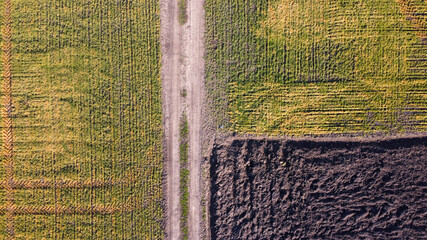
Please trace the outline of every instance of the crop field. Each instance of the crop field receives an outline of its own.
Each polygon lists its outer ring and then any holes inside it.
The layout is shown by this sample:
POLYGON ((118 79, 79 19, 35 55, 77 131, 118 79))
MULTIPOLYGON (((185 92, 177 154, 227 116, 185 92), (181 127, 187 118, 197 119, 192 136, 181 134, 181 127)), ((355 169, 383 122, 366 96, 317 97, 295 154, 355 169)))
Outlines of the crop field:
POLYGON ((356 134, 366 134, 379 133, 392 134, 427 130, 427 2, 423 0, 371 0, 367 1, 349 0, 269 0, 232 0, 228 1, 206 0, 206 82, 208 94, 208 104, 217 128, 242 133, 277 135, 356 134))
POLYGON ((163 235, 163 211, 161 183, 162 165, 162 119, 160 67, 159 20, 159 4, 157 0, 118 1, 114 0, 1 0, 3 65, 2 96, 2 162, 0 168, 0 239, 161 239, 163 235))

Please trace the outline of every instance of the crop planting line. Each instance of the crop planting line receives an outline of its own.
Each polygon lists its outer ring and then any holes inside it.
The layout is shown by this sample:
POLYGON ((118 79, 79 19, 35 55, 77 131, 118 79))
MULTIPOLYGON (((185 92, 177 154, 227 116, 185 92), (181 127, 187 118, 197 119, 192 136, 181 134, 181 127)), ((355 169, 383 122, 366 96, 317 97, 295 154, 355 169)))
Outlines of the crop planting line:
POLYGON ((6 212, 5 210, 6 218, 6 231, 9 238, 14 239, 15 238, 14 227, 14 214, 13 210, 14 202, 14 191, 12 185, 14 175, 13 172, 13 147, 12 102, 12 98, 11 94, 12 90, 12 80, 11 65, 12 53, 11 30, 11 0, 4 0, 3 28, 2 33, 3 42, 2 47, 3 54, 2 58, 3 64, 3 81, 2 85, 3 97, 3 104, 2 113, 4 126, 3 131, 3 153, 4 159, 3 159, 5 171, 5 179, 6 183, 5 188, 6 212))
POLYGON ((117 213, 128 212, 132 212, 132 207, 127 205, 119 206, 102 206, 94 205, 86 207, 73 207, 59 206, 24 206, 0 207, 0 214, 8 214, 8 212, 13 212, 13 214, 20 215, 28 214, 33 215, 52 215, 61 214, 66 215, 77 214, 81 215, 92 214, 98 214, 103 215, 117 213))
POLYGON ((64 188, 97 188, 113 186, 126 186, 132 184, 132 181, 120 181, 116 180, 112 181, 112 180, 108 181, 100 180, 45 180, 20 180, 4 181, 0 181, 0 189, 5 189, 9 187, 13 189, 36 189, 55 188, 59 189, 64 188))

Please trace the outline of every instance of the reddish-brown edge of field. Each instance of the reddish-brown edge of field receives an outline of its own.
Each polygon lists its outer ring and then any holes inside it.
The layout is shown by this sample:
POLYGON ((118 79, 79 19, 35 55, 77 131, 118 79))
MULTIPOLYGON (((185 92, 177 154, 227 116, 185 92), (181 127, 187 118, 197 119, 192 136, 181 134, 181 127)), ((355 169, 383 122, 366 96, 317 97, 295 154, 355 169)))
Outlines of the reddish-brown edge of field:
POLYGON ((301 139, 281 138, 255 138, 229 137, 216 142, 212 148, 210 158, 210 192, 209 219, 211 239, 362 239, 420 239, 427 236, 427 160, 427 134, 421 134, 412 136, 379 138, 307 138, 301 139))

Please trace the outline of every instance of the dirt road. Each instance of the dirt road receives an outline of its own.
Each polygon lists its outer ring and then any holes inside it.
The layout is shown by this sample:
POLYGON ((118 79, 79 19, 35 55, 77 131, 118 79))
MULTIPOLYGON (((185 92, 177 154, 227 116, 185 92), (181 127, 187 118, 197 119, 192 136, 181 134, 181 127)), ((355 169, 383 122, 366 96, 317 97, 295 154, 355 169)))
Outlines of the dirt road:
POLYGON ((179 125, 183 110, 187 112, 189 127, 189 168, 190 172, 189 181, 189 220, 188 224, 189 234, 189 239, 201 239, 201 196, 200 183, 201 179, 200 172, 202 158, 201 153, 201 145, 202 113, 204 82, 204 57, 203 39, 204 29, 203 0, 188 0, 187 5, 188 20, 186 24, 180 25, 178 21, 178 0, 161 0, 161 29, 162 63, 163 98, 165 150, 166 193, 165 193, 167 209, 166 232, 166 239, 180 239, 180 211, 179 207, 180 179, 179 172, 180 168, 179 161, 179 125), (185 88, 188 96, 182 97, 180 92, 185 88))
POLYGON ((189 166, 190 170, 189 203, 190 207, 189 218, 189 239, 199 239, 201 235, 201 183, 201 163, 202 159, 201 144, 202 116, 204 81, 204 48, 203 44, 204 30, 204 7, 203 9, 204 0, 190 0, 188 3, 189 27, 186 31, 187 65, 188 102, 189 134, 189 166))
POLYGON ((180 59, 181 55, 181 28, 178 22, 177 1, 171 0, 161 0, 161 33, 162 55, 162 62, 163 108, 164 138, 165 136, 164 146, 166 181, 166 203, 167 207, 166 218, 166 239, 179 239, 180 231, 179 188, 180 179, 179 172, 179 124, 182 108, 180 96, 181 83, 182 81, 180 59))

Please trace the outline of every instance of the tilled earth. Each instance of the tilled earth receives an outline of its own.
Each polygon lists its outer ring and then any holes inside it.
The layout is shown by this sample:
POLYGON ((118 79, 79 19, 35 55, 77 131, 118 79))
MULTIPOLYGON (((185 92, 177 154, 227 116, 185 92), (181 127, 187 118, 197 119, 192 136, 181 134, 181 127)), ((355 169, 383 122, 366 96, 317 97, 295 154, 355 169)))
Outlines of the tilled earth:
POLYGON ((212 239, 427 239, 427 136, 412 137, 378 140, 300 140, 278 139, 230 139, 214 146, 210 159, 211 190, 210 215, 211 235, 212 239))

